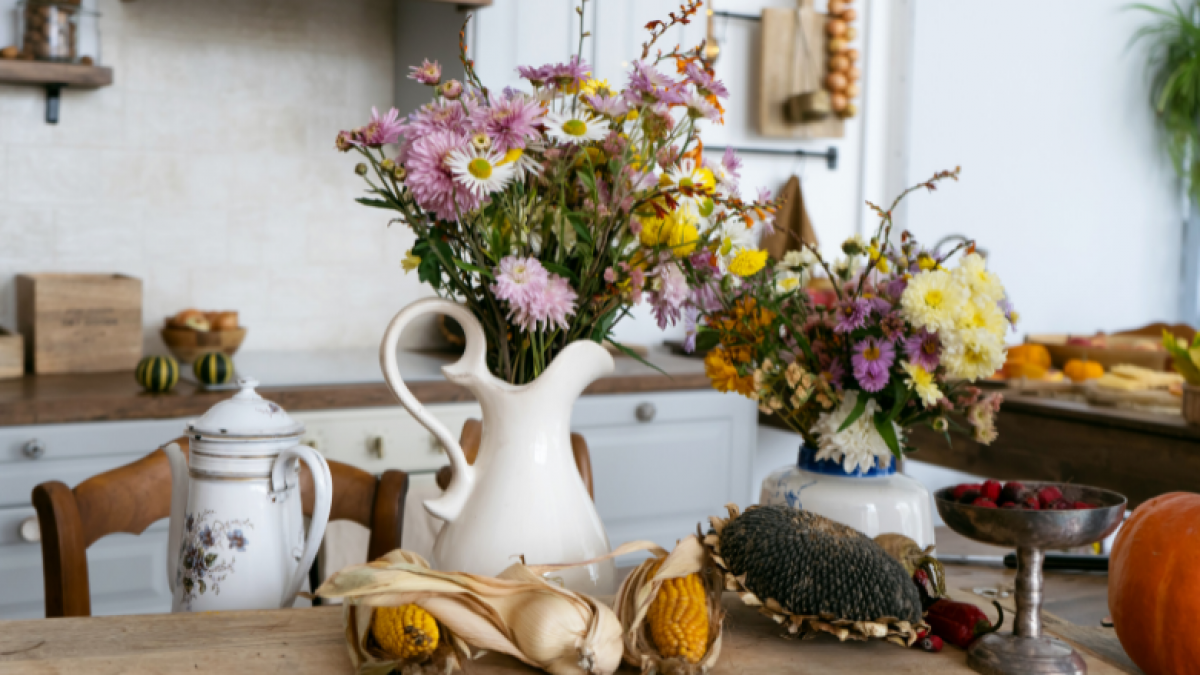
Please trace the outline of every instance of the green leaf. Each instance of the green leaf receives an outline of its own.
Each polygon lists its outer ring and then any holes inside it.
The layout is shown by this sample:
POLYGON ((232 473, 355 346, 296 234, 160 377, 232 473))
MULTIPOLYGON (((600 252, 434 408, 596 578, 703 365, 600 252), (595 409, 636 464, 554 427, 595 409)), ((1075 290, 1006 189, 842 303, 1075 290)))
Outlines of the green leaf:
POLYGON ((440 263, 435 256, 431 255, 421 256, 421 261, 418 267, 418 277, 419 281, 430 284, 433 289, 439 289, 442 283, 441 274, 441 267, 440 263))
POLYGON ((695 346, 695 351, 703 353, 707 352, 717 347, 720 342, 720 336, 717 331, 702 329, 698 330, 695 346))
POLYGON ((625 346, 609 338, 609 342, 615 346, 619 350, 626 355, 635 359, 645 365, 657 371, 661 374, 673 379, 670 375, 657 366, 649 362, 637 353, 625 346))
POLYGON ((579 276, 574 272, 565 266, 560 264, 549 261, 543 261, 542 264, 548 270, 556 274, 572 281, 577 287, 580 283, 579 276))
POLYGON ((838 429, 838 433, 842 432, 857 421, 864 413, 867 402, 870 397, 866 396, 863 392, 859 392, 857 398, 856 403, 850 414, 838 429))
POLYGON ((912 390, 903 384, 898 377, 893 377, 893 388, 895 396, 895 402, 888 416, 888 421, 895 421, 912 395, 912 390))
POLYGON ((590 195, 596 196, 595 195, 597 191, 594 173, 590 165, 584 165, 577 173, 581 181, 587 189, 590 195))
POLYGON ((204 559, 206 567, 211 567, 218 558, 218 554, 212 553, 208 553, 204 559))
POLYGON ((582 216, 570 211, 566 216, 576 233, 579 242, 583 243, 590 247, 594 245, 594 240, 583 221, 582 216))
POLYGON ((198 589, 200 594, 204 594, 207 590, 207 586, 204 580, 198 580, 198 589))
POLYGON ((475 273, 490 279, 494 280, 493 273, 486 269, 460 260, 456 258, 450 258, 456 266, 465 271, 475 273))
POLYGON ((395 210, 393 206, 390 202, 383 200, 368 198, 357 198, 355 201, 360 204, 371 207, 391 210, 395 210))
POLYGON ((874 425, 881 437, 884 439, 893 455, 899 460, 902 456, 902 452, 895 432, 895 428, 889 416, 880 411, 873 416, 874 425))

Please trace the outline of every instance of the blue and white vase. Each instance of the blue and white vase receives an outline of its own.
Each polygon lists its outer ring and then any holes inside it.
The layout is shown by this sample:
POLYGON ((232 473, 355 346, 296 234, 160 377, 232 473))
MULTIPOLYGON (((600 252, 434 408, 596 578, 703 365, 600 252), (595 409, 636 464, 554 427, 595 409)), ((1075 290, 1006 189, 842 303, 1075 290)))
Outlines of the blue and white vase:
POLYGON ((935 544, 931 493, 919 482, 896 471, 896 460, 890 457, 887 466, 847 472, 839 461, 816 459, 817 449, 802 444, 797 463, 777 469, 762 482, 760 504, 782 504, 816 513, 855 528, 872 538, 883 533, 898 533, 909 537, 922 547, 935 544))

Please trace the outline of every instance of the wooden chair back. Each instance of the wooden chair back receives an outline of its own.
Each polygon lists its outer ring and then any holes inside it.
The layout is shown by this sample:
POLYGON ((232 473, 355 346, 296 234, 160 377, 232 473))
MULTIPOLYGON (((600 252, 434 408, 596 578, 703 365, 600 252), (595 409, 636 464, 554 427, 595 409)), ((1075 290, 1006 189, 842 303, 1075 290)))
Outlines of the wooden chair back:
MULTIPOLYGON (((594 500, 594 493, 592 471, 588 446, 582 435, 572 432, 571 437, 572 451, 576 465, 590 497, 594 500)), ((477 419, 468 419, 464 424, 460 437, 460 445, 469 464, 473 465, 477 457, 482 437, 482 422, 477 419)), ((437 485, 443 490, 447 489, 452 477, 452 469, 448 465, 440 468, 436 475, 437 485)))
MULTIPOLYGON (((91 615, 86 549, 101 538, 112 533, 141 534, 150 525, 170 515, 171 491, 171 473, 166 455, 161 448, 141 459, 85 480, 73 489, 58 481, 43 483, 33 489, 33 499, 41 531, 46 618, 91 615)), ((368 559, 375 559, 401 546, 404 503, 408 490, 408 475, 401 471, 388 471, 378 478, 362 470, 330 460, 333 493, 330 520, 351 520, 371 529, 368 559)), ((301 498, 304 515, 311 515, 314 499, 311 475, 304 465, 301 478, 301 498)), ((189 448, 187 436, 174 440, 186 454, 189 448)))

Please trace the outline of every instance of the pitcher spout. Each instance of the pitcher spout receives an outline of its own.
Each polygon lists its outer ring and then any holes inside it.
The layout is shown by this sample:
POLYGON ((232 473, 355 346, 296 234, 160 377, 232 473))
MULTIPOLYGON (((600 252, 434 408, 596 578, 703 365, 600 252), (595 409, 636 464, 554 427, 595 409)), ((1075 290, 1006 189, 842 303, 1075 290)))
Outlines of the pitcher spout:
POLYGON ((592 382, 613 372, 615 365, 612 355, 600 344, 590 340, 580 340, 570 344, 557 355, 543 373, 529 386, 533 388, 547 387, 554 389, 558 395, 567 398, 573 403, 592 382))

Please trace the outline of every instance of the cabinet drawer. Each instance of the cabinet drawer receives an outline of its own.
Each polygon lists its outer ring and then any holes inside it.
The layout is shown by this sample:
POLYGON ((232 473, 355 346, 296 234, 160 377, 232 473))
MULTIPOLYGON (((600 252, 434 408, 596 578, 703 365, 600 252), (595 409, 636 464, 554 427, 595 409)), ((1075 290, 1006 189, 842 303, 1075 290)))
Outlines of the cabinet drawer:
MULTIPOLYGON (((404 409, 394 408, 294 413, 294 417, 305 424, 307 431, 305 439, 327 458, 349 464, 373 473, 396 469, 412 472, 434 471, 448 463, 448 459, 439 442, 404 409)), ((429 405, 428 410, 447 427, 452 437, 458 439, 466 419, 482 417, 477 403, 429 405)))
POLYGON ((185 434, 186 419, 140 421, 0 427, 0 474, 10 470, 6 463, 23 464, 70 458, 120 454, 148 454, 162 445, 185 434), (39 458, 33 459, 24 452, 30 441, 38 441, 44 450, 39 458))
POLYGON ((21 531, 22 524, 30 518, 36 518, 36 511, 31 507, 19 507, 15 508, 0 508, 0 551, 4 551, 6 546, 19 545, 40 546, 39 539, 31 542, 23 537, 21 531))
POLYGON ((4 465, 0 465, 0 507, 23 506, 31 504, 31 494, 34 487, 40 483, 56 480, 73 487, 84 480, 98 474, 132 462, 143 457, 155 448, 152 448, 144 453, 52 460, 48 461, 44 459, 4 465))

